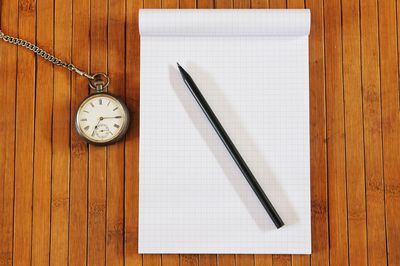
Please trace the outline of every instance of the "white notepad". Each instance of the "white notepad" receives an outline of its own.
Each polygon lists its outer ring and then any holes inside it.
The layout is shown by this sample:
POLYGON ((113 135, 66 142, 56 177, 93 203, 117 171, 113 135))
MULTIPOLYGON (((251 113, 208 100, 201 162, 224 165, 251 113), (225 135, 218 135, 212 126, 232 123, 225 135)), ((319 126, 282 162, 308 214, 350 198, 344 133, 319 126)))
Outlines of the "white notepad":
POLYGON ((141 55, 140 137, 139 196, 139 253, 288 253, 307 254, 311 253, 309 123, 308 39, 310 24, 310 14, 308 10, 140 10, 141 55), (193 78, 286 225, 278 231, 182 80, 175 62, 180 63, 193 78))

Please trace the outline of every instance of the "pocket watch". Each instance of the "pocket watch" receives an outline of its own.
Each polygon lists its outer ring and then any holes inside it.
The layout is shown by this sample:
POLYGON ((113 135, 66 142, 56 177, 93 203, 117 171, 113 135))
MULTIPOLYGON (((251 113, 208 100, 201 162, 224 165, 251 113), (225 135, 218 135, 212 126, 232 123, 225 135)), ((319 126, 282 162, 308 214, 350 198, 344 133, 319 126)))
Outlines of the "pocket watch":
POLYGON ((117 97, 107 92, 108 87, 111 79, 104 73, 98 73, 91 75, 77 68, 71 63, 67 63, 47 52, 35 45, 25 40, 10 36, 5 34, 0 29, 0 40, 26 48, 34 53, 55 65, 63 67, 84 77, 89 80, 89 87, 96 92, 90 95, 82 101, 76 113, 76 117, 75 125, 77 132, 83 140, 91 144, 100 145, 108 145, 116 142, 122 139, 126 133, 129 126, 129 112, 124 102, 117 97))
POLYGON ((82 101, 76 113, 75 126, 78 133, 86 142, 97 145, 106 145, 114 143, 121 139, 125 135, 129 125, 129 112, 125 104, 117 97, 106 92, 109 82, 109 78, 103 73, 94 74, 94 80, 89 80, 89 84, 96 92, 90 95, 82 101), (98 78, 101 76, 106 79, 105 83, 102 79, 98 78))

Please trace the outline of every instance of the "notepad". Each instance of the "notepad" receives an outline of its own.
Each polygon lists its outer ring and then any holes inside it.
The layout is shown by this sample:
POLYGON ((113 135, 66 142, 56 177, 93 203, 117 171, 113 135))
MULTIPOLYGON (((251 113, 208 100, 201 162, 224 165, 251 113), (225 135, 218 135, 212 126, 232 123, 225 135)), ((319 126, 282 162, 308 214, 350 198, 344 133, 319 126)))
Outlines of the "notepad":
POLYGON ((162 253, 307 254, 311 252, 309 113, 308 40, 310 25, 310 14, 308 10, 141 10, 139 22, 141 40, 140 101, 139 215, 139 253, 162 253), (180 63, 191 75, 260 184, 285 223, 284 227, 277 229, 191 94, 181 79, 176 63, 180 63))

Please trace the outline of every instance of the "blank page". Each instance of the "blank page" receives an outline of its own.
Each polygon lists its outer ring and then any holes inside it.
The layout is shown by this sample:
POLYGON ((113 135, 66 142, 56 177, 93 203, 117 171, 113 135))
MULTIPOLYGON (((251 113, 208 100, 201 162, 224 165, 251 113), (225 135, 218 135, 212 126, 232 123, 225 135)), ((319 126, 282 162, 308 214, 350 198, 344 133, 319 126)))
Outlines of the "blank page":
POLYGON ((140 10, 141 57, 139 192, 139 253, 288 253, 307 254, 311 253, 309 126, 308 39, 310 24, 309 10, 140 10), (184 83, 176 66, 178 61, 192 77, 258 181, 285 223, 282 228, 276 229, 270 218, 184 83))

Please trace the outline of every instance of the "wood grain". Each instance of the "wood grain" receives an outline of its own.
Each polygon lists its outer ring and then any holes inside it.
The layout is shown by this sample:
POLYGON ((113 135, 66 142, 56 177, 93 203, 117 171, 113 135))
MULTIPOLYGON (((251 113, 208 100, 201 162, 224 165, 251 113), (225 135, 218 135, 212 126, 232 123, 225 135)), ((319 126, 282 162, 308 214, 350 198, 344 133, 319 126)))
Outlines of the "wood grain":
MULTIPOLYGON (((52 142, 53 146, 52 167, 52 184, 51 207, 51 241, 50 264, 55 265, 64 265, 68 263, 69 211, 69 189, 70 167, 70 90, 71 74, 57 67, 54 71, 54 92, 53 115, 53 133, 52 142)), ((72 0, 55 0, 55 55, 68 61, 71 60, 71 43, 72 29, 72 0)))
MULTIPOLYGON (((36 75, 37 81, 36 95, 35 136, 34 164, 33 205, 32 242, 36 244, 32 246, 32 265, 45 265, 49 263, 50 254, 51 218, 51 198, 52 164, 52 142, 53 98, 53 91, 54 79, 53 66, 47 62, 41 61, 37 61, 37 71, 36 75)), ((37 44, 50 52, 54 53, 54 29, 53 20, 54 8, 53 1, 43 0, 38 0, 37 5, 37 44)))
MULTIPOLYGON (((71 143, 70 196, 69 211, 70 209, 69 222, 69 265, 85 265, 87 260, 88 216, 88 146, 80 139, 73 126, 75 123, 75 113, 80 103, 88 94, 87 81, 79 76, 72 75, 71 100, 71 112, 70 110, 71 127, 70 131, 71 137, 71 143)), ((83 70, 89 71, 90 38, 90 17, 85 15, 90 13, 90 0, 73 0, 72 61, 83 70)))
POLYGON ((326 83, 327 144, 329 206, 329 223, 330 263, 333 265, 344 265, 348 263, 347 213, 346 190, 345 138, 344 140, 345 130, 344 111, 342 52, 341 11, 341 1, 334 0, 324 2, 325 13, 331 14, 325 18, 325 29, 331 29, 325 32, 326 83), (333 164, 336 167, 328 167, 333 164))
POLYGON ((364 133, 364 140, 365 162, 366 186, 367 220, 368 248, 368 263, 372 265, 382 265, 387 263, 386 234, 384 196, 383 173, 381 110, 380 83, 380 67, 378 25, 378 13, 376 1, 366 1, 361 3, 360 9, 361 19, 361 35, 362 69, 363 105, 364 115, 363 119, 364 133))
POLYGON ((367 265, 367 246, 366 219, 364 155, 363 142, 364 142, 363 129, 363 113, 362 98, 361 75, 360 26, 359 5, 359 1, 347 1, 342 2, 343 44, 343 77, 345 112, 346 150, 345 154, 346 158, 347 192, 348 220, 349 256, 350 264, 357 265, 367 265))
MULTIPOLYGON (((33 175, 35 115, 35 96, 36 74, 36 57, 30 52, 23 48, 18 48, 17 84, 16 105, 16 131, 15 156, 15 176, 14 229, 14 264, 21 265, 27 265, 31 263, 32 239, 32 209, 33 187, 33 175)), ((22 38, 32 40, 36 40, 36 2, 32 0, 29 1, 19 2, 18 35, 22 38)))
MULTIPOLYGON (((88 205, 88 256, 87 260, 89 265, 100 265, 105 264, 106 254, 106 220, 107 174, 107 148, 98 146, 90 145, 89 150, 89 162, 88 205)), ((90 52, 90 73, 107 72, 107 29, 108 9, 107 0, 92 0, 90 3, 90 35, 91 41, 90 52)))
POLYGON ((400 149, 400 108, 399 81, 398 72, 399 66, 398 62, 399 54, 394 47, 398 44, 398 40, 396 22, 396 7, 399 8, 397 1, 385 1, 379 4, 379 35, 381 87, 381 99, 383 146, 383 163, 385 190, 386 218, 386 233, 388 257, 388 264, 392 265, 396 265, 400 264, 400 250, 396 247, 400 247, 400 222, 398 218, 400 215, 400 211, 398 207, 400 200, 400 181, 398 177, 400 176, 400 157, 396 154, 400 149))
MULTIPOLYGON (((124 153, 124 140, 114 145, 109 147, 107 157, 107 199, 106 244, 106 264, 111 265, 123 265, 124 243, 123 237, 124 225, 124 153)), ((109 0, 108 31, 108 71, 109 75, 114 77, 113 81, 108 91, 113 94, 125 99, 125 31, 125 4, 124 0, 109 0)))
POLYGON ((2 0, 0 6, 0 29, 7 33, 25 38, 92 73, 98 71, 108 72, 112 77, 110 92, 125 98, 132 117, 132 123, 125 140, 108 148, 90 147, 80 139, 74 130, 75 112, 79 104, 89 93, 86 79, 70 73, 36 57, 24 49, 0 42, 0 113, 0 158, 0 265, 87 265, 164 265, 168 266, 187 265, 215 266, 242 265, 400 265, 400 225, 399 221, 400 181, 399 177, 400 121, 399 69, 400 29, 397 18, 400 14, 400 8, 396 0, 339 1, 297 0, 96 0, 2 0), (209 255, 205 254, 165 255, 138 255, 138 192, 140 40, 138 29, 138 9, 143 8, 310 8, 312 16, 309 56, 310 68, 310 125, 312 233, 312 255, 209 255))
MULTIPOLYGON (((12 265, 13 261, 14 211, 15 150, 15 123, 17 79, 17 48, 1 42, 0 47, 0 79, 3 83, 0 87, 0 112, 7 115, 0 116, 0 125, 8 125, 0 130, 0 218, 0 265, 12 265)), ((8 32, 14 35, 18 35, 18 3, 14 1, 2 3, 0 11, 0 29, 8 32)))
POLYGON ((180 259, 178 254, 163 254, 162 257, 162 265, 165 266, 179 266, 180 264, 180 259))

